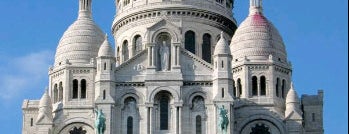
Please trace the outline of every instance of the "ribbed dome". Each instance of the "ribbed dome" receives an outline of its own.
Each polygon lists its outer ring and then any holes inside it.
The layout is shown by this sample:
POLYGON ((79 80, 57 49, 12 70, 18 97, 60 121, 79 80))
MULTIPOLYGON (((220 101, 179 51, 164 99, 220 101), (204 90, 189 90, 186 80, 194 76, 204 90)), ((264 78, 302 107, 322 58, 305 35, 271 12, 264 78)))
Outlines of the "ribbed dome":
POLYGON ((274 57, 279 58, 285 61, 287 56, 283 41, 278 31, 274 26, 263 14, 261 5, 253 5, 256 3, 252 3, 250 9, 250 13, 248 17, 243 21, 236 31, 233 37, 230 45, 232 54, 234 59, 247 57, 247 58, 252 60, 256 59, 257 60, 261 60, 268 59, 269 55, 271 55, 274 57))
POLYGON ((114 56, 114 52, 112 47, 110 45, 108 41, 107 35, 106 34, 105 39, 99 50, 98 54, 99 58, 100 56, 104 56, 113 57, 114 56))
POLYGON ((298 96, 296 91, 294 90, 293 83, 291 83, 291 87, 287 94, 286 100, 286 104, 291 103, 299 103, 299 101, 298 96))
POLYGON ((100 46, 104 40, 104 35, 102 31, 94 22, 90 14, 90 9, 91 4, 83 4, 87 1, 80 0, 80 5, 79 16, 77 20, 66 30, 61 39, 57 48, 55 59, 55 66, 61 64, 59 63, 64 62, 68 59, 70 63, 89 63, 90 59, 98 56, 98 51, 100 46))
POLYGON ((214 55, 221 54, 231 54, 229 46, 225 39, 223 35, 223 32, 221 32, 219 41, 217 43, 215 48, 214 55))

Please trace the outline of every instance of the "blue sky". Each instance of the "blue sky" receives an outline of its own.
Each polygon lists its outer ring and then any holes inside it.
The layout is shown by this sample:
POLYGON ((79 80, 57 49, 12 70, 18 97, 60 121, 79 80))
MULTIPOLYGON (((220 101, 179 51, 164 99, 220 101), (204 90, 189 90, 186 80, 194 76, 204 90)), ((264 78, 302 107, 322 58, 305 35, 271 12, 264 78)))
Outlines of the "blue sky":
MULTIPOLYGON (((324 89, 324 122, 326 134, 348 134, 348 127, 348 21, 348 0, 333 0, 329 1, 321 0, 306 0, 278 1, 264 0, 264 12, 268 19, 272 21, 283 37, 288 54, 289 59, 293 65, 293 80, 298 94, 316 94, 318 89, 324 89)), ((39 99, 48 83, 48 67, 53 64, 55 50, 59 40, 63 33, 67 28, 77 17, 78 0, 0 0, 0 69, 0 116, 1 123, 0 128, 0 133, 13 134, 17 134, 21 133, 22 118, 21 106, 23 99, 39 99)), ((99 26, 107 33, 111 36, 111 24, 115 13, 114 0, 94 0, 93 5, 93 11, 94 19, 99 26)), ((234 10, 235 14, 234 16, 239 24, 247 16, 248 10, 248 0, 236 0, 234 10)))

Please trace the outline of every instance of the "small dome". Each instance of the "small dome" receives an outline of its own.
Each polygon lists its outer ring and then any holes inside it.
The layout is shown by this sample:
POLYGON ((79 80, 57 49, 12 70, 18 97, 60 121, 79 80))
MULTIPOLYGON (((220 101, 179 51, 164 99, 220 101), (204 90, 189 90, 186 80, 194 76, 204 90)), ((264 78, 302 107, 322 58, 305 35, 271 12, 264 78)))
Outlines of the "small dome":
POLYGON ((65 31, 60 41, 56 51, 55 60, 55 66, 60 64, 62 62, 69 60, 70 63, 89 63, 92 58, 96 58, 98 55, 98 51, 100 46, 104 40, 104 34, 100 28, 96 25, 91 16, 91 4, 84 4, 83 1, 80 1, 80 6, 78 19, 65 31))
POLYGON ((39 104, 39 108, 46 107, 51 108, 52 106, 51 99, 46 90, 45 92, 40 100, 39 104))
POLYGON ((299 103, 299 101, 298 96, 296 91, 294 90, 293 83, 291 83, 291 87, 287 94, 286 100, 286 104, 291 103, 299 103))
MULTIPOLYGON (((252 3, 250 9, 250 13, 248 17, 243 21, 236 31, 234 36, 232 37, 231 46, 230 44, 232 54, 234 58, 242 58, 246 57, 249 59, 260 59, 264 60, 268 59, 269 55, 272 55, 285 61, 287 56, 283 41, 278 31, 274 26, 263 14, 261 5, 257 5, 252 3)), ((261 2, 257 3, 261 4, 261 2)))
POLYGON ((231 54, 229 46, 225 39, 223 35, 223 32, 221 32, 219 41, 217 43, 214 51, 214 55, 221 54, 231 54))
POLYGON ((105 39, 98 52, 98 55, 99 57, 102 56, 114 57, 115 54, 114 53, 113 49, 110 45, 108 41, 107 35, 106 34, 105 39))

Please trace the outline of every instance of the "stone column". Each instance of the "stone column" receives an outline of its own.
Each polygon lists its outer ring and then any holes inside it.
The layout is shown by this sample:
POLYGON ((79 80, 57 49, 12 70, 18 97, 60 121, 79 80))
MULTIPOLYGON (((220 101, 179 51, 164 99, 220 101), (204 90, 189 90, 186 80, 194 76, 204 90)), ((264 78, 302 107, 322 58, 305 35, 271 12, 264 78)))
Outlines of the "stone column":
POLYGON ((147 56, 148 63, 148 67, 151 67, 152 63, 152 56, 151 58, 152 54, 151 45, 150 43, 147 44, 148 54, 148 58, 147 56))
POLYGON ((153 113, 153 104, 151 103, 146 103, 147 113, 147 132, 145 133, 149 134, 153 134, 153 128, 154 128, 153 126, 154 124, 153 119, 153 115, 152 117, 153 113))
POLYGON ((173 59, 172 69, 175 70, 180 70, 180 47, 181 43, 172 43, 174 50, 172 56, 173 54, 172 58, 173 56, 172 61, 173 59))

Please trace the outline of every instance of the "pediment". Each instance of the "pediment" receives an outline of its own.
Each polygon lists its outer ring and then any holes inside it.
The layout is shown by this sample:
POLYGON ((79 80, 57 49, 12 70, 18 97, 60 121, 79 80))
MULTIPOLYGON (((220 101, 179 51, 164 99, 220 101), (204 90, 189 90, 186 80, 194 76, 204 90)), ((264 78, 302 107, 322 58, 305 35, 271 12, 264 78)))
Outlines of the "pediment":
POLYGON ((144 77, 146 72, 146 65, 148 64, 147 59, 147 52, 148 51, 144 50, 130 59, 123 63, 119 66, 117 67, 115 73, 117 83, 118 81, 121 82, 131 81, 136 82, 140 82, 144 81, 144 77))
POLYGON ((183 79, 186 81, 210 81, 212 80, 213 66, 209 63, 208 63, 199 57, 195 55, 184 49, 183 50, 182 48, 180 57, 181 61, 180 62, 182 70, 183 75, 183 79))
POLYGON ((178 24, 176 22, 174 23, 170 21, 169 21, 165 18, 164 18, 160 20, 154 23, 154 24, 147 28, 147 36, 149 41, 154 42, 155 42, 155 37, 156 39, 157 35, 163 32, 169 33, 170 34, 172 38, 172 42, 180 42, 180 36, 181 30, 179 21, 178 24))
POLYGON ((297 120, 298 119, 302 119, 302 115, 299 113, 301 112, 299 112, 295 110, 291 112, 286 116, 286 119, 297 120))
POLYGON ((149 31, 157 31, 157 30, 165 27, 168 28, 180 30, 180 27, 175 24, 171 22, 166 19, 163 19, 159 20, 159 21, 155 23, 151 26, 147 28, 149 31))

